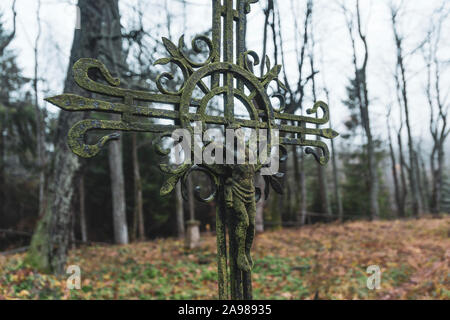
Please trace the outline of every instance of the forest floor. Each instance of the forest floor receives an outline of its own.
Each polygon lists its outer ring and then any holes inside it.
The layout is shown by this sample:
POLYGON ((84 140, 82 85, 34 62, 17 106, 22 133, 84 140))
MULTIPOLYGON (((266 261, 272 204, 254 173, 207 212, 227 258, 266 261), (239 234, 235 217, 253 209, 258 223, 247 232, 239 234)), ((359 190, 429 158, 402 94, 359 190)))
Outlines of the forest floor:
MULTIPOLYGON (((317 224, 299 229, 286 229, 259 234, 255 241, 253 252, 255 264, 253 275, 254 299, 450 299, 450 216, 438 219, 426 218, 415 220, 369 222, 362 221, 339 224, 317 224), (378 265, 381 270, 381 289, 370 291, 367 287, 367 278, 371 275, 366 272, 369 265, 378 265)), ((189 251, 184 251, 182 240, 164 239, 121 246, 87 246, 71 251, 68 265, 78 265, 81 269, 81 290, 69 290, 66 286, 67 276, 57 277, 40 274, 22 265, 24 254, 0 256, 0 299, 217 299, 215 247, 215 236, 203 235, 201 248, 189 251)))

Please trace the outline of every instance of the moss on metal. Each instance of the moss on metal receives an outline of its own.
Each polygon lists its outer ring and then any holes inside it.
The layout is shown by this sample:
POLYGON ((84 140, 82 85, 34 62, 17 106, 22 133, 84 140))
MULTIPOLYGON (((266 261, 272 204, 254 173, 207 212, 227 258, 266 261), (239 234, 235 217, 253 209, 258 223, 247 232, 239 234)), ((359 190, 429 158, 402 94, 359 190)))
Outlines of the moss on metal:
MULTIPOLYGON (((113 77, 104 64, 97 60, 82 58, 73 65, 74 80, 82 88, 94 93, 123 99, 116 103, 69 94, 64 94, 48 98, 47 101, 67 111, 89 111, 121 114, 121 120, 102 120, 86 119, 75 124, 68 133, 68 145, 75 154, 87 158, 97 155, 108 141, 119 138, 118 131, 153 132, 158 134, 155 147, 160 155, 167 156, 169 152, 162 147, 162 139, 170 136, 175 128, 185 128, 192 132, 192 121, 201 121, 203 131, 211 124, 222 125, 226 128, 240 128, 267 129, 268 151, 275 141, 271 141, 271 130, 278 129, 281 135, 279 143, 283 154, 279 161, 286 159, 285 145, 297 145, 306 147, 305 152, 312 155, 322 165, 327 164, 330 154, 327 146, 323 141, 305 139, 306 134, 330 139, 334 138, 339 134, 330 128, 307 128, 305 124, 325 125, 329 120, 329 110, 326 103, 318 101, 307 112, 311 117, 284 113, 284 92, 276 93, 269 97, 266 92, 270 83, 275 81, 280 89, 285 90, 283 83, 278 79, 281 69, 280 64, 272 67, 269 58, 265 57, 267 73, 258 78, 253 72, 254 67, 261 62, 256 52, 245 49, 246 17, 256 0, 237 0, 235 9, 232 0, 217 1, 213 0, 212 40, 203 35, 197 36, 191 41, 194 53, 202 53, 199 43, 203 42, 208 51, 208 57, 202 62, 193 61, 185 52, 184 35, 180 38, 177 45, 166 38, 161 39, 169 55, 156 61, 155 65, 173 64, 181 70, 183 82, 177 91, 171 91, 164 86, 162 79, 173 80, 174 74, 163 72, 156 78, 156 85, 159 92, 150 92, 121 88, 119 79, 113 77), (224 97, 224 117, 207 115, 207 105, 217 96, 224 97), (250 114, 250 120, 236 119, 234 109, 234 99, 240 100, 250 114), (93 130, 112 131, 93 144, 86 144, 87 133, 93 130), (136 101, 155 102, 173 106, 173 110, 134 105, 136 101), (164 125, 140 121, 144 118, 165 119, 173 120, 176 125, 164 125), (97 69, 107 83, 92 80, 89 76, 90 69, 97 69), (193 98, 195 88, 199 88, 204 95, 202 99, 193 98), (280 107, 274 110, 270 98, 279 99, 280 107), (206 78, 211 78, 211 86, 206 85, 206 78), (224 85, 219 85, 222 76, 224 85), (192 107, 196 107, 196 112, 191 112, 192 107)), ((210 165, 203 163, 195 166, 185 163, 175 168, 163 163, 159 168, 168 176, 160 191, 161 196, 169 195, 181 179, 182 193, 186 197, 186 183, 188 175, 197 171, 205 173, 211 180, 211 193, 202 197, 199 186, 194 191, 198 201, 209 202, 214 200, 218 203, 216 219, 219 299, 252 299, 251 272, 253 264, 250 252, 254 236, 255 214, 255 203, 262 193, 254 186, 253 177, 263 168, 263 164, 210 165), (227 229, 229 251, 227 255, 227 229)), ((265 197, 268 196, 269 185, 277 192, 282 193, 282 188, 277 179, 281 174, 265 177, 265 197)), ((194 153, 194 143, 191 143, 191 152, 194 153)))

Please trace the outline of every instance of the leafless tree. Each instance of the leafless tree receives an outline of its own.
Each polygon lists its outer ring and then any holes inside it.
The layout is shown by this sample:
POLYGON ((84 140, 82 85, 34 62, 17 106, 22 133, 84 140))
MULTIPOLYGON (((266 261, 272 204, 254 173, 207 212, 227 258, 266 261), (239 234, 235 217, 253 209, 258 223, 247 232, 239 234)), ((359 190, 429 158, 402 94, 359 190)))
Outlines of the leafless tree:
POLYGON ((181 184, 179 181, 176 186, 176 216, 177 234, 178 238, 184 238, 185 236, 184 214, 183 198, 182 195, 181 188, 181 184))
MULTIPOLYGON (((70 237, 70 227, 72 216, 72 199, 76 176, 80 166, 80 159, 69 150, 66 140, 68 130, 78 121, 82 120, 85 115, 81 113, 72 113, 61 111, 58 120, 54 145, 53 169, 49 180, 47 198, 47 204, 45 211, 36 228, 25 261, 39 270, 61 274, 64 272, 70 237)), ((82 95, 88 94, 78 87, 73 80, 72 67, 75 62, 82 57, 99 58, 106 48, 112 48, 103 42, 113 38, 110 34, 105 38, 101 28, 113 22, 112 16, 118 21, 118 7, 117 0, 101 0, 97 1, 79 0, 78 4, 81 16, 81 29, 76 29, 74 36, 64 91, 82 95), (107 13, 113 11, 114 14, 107 13)), ((115 71, 111 66, 111 60, 107 59, 104 61, 110 70, 115 71)), ((121 42, 121 37, 114 38, 121 42)))
MULTIPOLYGON (((278 13, 278 32, 279 44, 283 68, 284 81, 286 88, 286 113, 294 113, 298 110, 303 110, 303 102, 305 95, 305 87, 312 76, 306 76, 304 67, 306 59, 306 51, 308 43, 310 21, 312 13, 312 1, 308 0, 305 11, 301 45, 297 36, 300 32, 297 22, 297 17, 294 8, 294 2, 291 1, 292 14, 293 14, 296 39, 297 73, 297 82, 291 84, 287 76, 283 40, 281 32, 281 20, 278 13)), ((296 194, 300 207, 298 211, 297 219, 302 225, 306 223, 307 208, 306 189, 306 183, 304 167, 304 152, 298 153, 298 149, 294 146, 292 149, 294 170, 294 175, 297 181, 297 185, 300 190, 300 197, 296 194)), ((278 53, 277 49, 278 45, 276 38, 277 33, 273 22, 272 27, 272 31, 274 35, 275 57, 277 59, 278 53)), ((276 14, 274 9, 273 15, 276 14)), ((301 125, 304 126, 303 122, 301 125)))
POLYGON ((255 231, 258 233, 264 232, 264 209, 266 201, 265 200, 264 196, 265 188, 265 184, 263 178, 260 176, 258 176, 256 182, 256 186, 260 188, 261 192, 261 198, 256 204, 255 228, 255 231))
MULTIPOLYGON (((125 185, 123 167, 122 144, 122 140, 118 139, 110 142, 108 146, 108 156, 111 184, 113 211, 114 238, 116 243, 121 244, 127 244, 129 241, 126 214, 125 189, 125 185)), ((117 75, 121 75, 127 68, 122 46, 122 37, 118 4, 118 0, 113 0, 110 9, 105 12, 108 23, 102 24, 101 33, 101 37, 106 40, 101 42, 99 59, 104 62, 109 62, 111 72, 117 75)), ((112 120, 119 120, 121 115, 111 115, 112 120)))
POLYGON ((391 19, 395 43, 397 52, 396 71, 398 74, 395 78, 397 85, 401 92, 401 103, 403 107, 405 116, 405 122, 407 131, 408 141, 409 165, 407 168, 410 182, 411 196, 413 211, 413 213, 416 217, 422 214, 422 204, 419 187, 419 181, 416 154, 414 148, 414 144, 411 127, 408 101, 406 72, 405 59, 405 55, 403 51, 403 38, 400 34, 398 28, 398 16, 400 7, 397 8, 393 5, 391 5, 391 19))
POLYGON ((88 240, 88 236, 87 225, 86 216, 85 195, 85 182, 84 175, 83 171, 80 175, 78 188, 79 204, 79 209, 81 236, 81 241, 85 244, 88 240))
MULTIPOLYGON (((265 66, 267 51, 268 31, 269 25, 269 21, 271 14, 273 14, 274 9, 273 5, 273 1, 268 0, 266 8, 263 11, 264 15, 264 19, 263 46, 262 59, 260 71, 260 74, 263 75, 265 66)), ((265 198, 263 195, 260 200, 256 204, 256 214, 255 221, 256 219, 255 226, 256 232, 260 233, 264 231, 264 210, 266 203, 265 198)), ((258 176, 257 180, 257 184, 261 190, 262 194, 264 194, 264 190, 265 186, 262 177, 258 176)))
POLYGON ((395 197, 396 209, 394 216, 399 216, 397 215, 404 216, 402 210, 404 210, 403 206, 401 199, 400 188, 397 170, 397 163, 394 149, 391 134, 391 127, 390 120, 392 108, 390 104, 387 109, 388 111, 386 115, 387 131, 388 136, 389 152, 391 160, 392 175, 394 183, 394 193, 395 197))
POLYGON ((133 231, 133 238, 141 241, 145 240, 145 235, 144 220, 143 209, 142 186, 142 182, 141 178, 139 161, 138 157, 137 134, 133 132, 131 136, 132 142, 132 159, 133 165, 134 187, 134 208, 133 231))
POLYGON ((0 43, 0 56, 3 56, 3 54, 6 48, 7 48, 14 38, 16 34, 16 19, 17 15, 16 8, 16 0, 14 0, 12 4, 12 8, 11 8, 13 16, 13 29, 10 33, 6 38, 5 40, 0 43))
POLYGON ((422 187, 423 199, 424 208, 426 212, 431 212, 430 207, 430 201, 431 199, 429 183, 429 178, 427 172, 427 170, 423 156, 424 152, 421 147, 421 142, 420 142, 417 148, 418 152, 417 154, 417 158, 418 162, 421 182, 422 187))
POLYGON ((403 134, 404 120, 401 96, 400 83, 398 76, 398 72, 394 72, 394 76, 396 88, 395 93, 397 104, 399 108, 399 126, 397 130, 395 130, 396 135, 396 139, 398 150, 398 162, 400 181, 398 188, 399 193, 398 204, 398 217, 405 217, 406 213, 406 201, 408 193, 408 188, 406 178, 406 173, 409 169, 405 158, 402 135, 403 134))
MULTIPOLYGON (((334 143, 334 139, 331 139, 330 144, 331 142, 332 162, 333 175, 334 195, 335 199, 337 208, 338 219, 342 222, 344 220, 344 216, 342 198, 340 190, 339 174, 339 170, 337 164, 337 160, 338 154, 334 143)), ((326 85, 324 85, 324 89, 326 97, 328 102, 330 102, 330 94, 328 89, 326 85)), ((331 119, 330 120, 330 127, 333 127, 331 119)))
POLYGON ((377 164, 375 156, 375 143, 373 137, 370 121, 369 108, 369 98, 367 82, 367 66, 369 57, 369 53, 367 40, 367 36, 362 29, 362 21, 359 3, 359 0, 356 0, 356 21, 353 13, 344 6, 346 5, 341 5, 345 16, 352 47, 353 55, 353 62, 355 74, 355 83, 357 87, 356 93, 360 111, 360 118, 365 134, 367 142, 367 165, 369 176, 369 191, 370 213, 372 219, 379 219, 379 206, 378 201, 379 185, 377 169, 377 164), (356 49, 356 41, 355 32, 364 47, 364 55, 360 66, 356 49))
POLYGON ((37 28, 34 46, 34 77, 33 81, 35 114, 36 120, 36 144, 37 164, 39 176, 39 216, 41 216, 45 210, 45 165, 46 161, 45 142, 45 126, 44 111, 40 108, 38 87, 39 81, 39 44, 41 36, 41 20, 40 15, 41 5, 41 1, 39 0, 37 2, 36 18, 37 20, 37 28))
POLYGON ((273 5, 274 5, 272 0, 268 0, 267 2, 267 6, 264 10, 264 17, 265 17, 264 21, 264 25, 263 30, 264 28, 263 37, 263 47, 261 69, 261 74, 262 76, 264 72, 265 62, 267 51, 267 38, 268 34, 269 20, 270 16, 274 9, 273 5))
MULTIPOLYGON (((137 239, 141 241, 145 240, 145 225, 143 209, 142 181, 140 168, 139 155, 138 157, 139 149, 143 146, 138 144, 138 133, 132 133, 131 138, 132 142, 131 147, 132 159, 133 167, 134 199, 133 222, 131 238, 135 241, 137 239)), ((143 11, 140 2, 135 9, 138 22, 134 30, 130 32, 128 37, 124 36, 129 42, 130 46, 133 42, 138 48, 137 57, 138 66, 140 74, 145 73, 145 69, 149 66, 143 62, 144 48, 142 41, 144 31, 143 20, 143 11)), ((135 83, 130 81, 130 86, 135 87, 135 83)), ((143 80, 141 76, 139 80, 143 80)))
POLYGON ((426 94, 428 103, 430 110, 430 126, 429 128, 433 141, 432 149, 430 157, 431 174, 432 178, 431 207, 431 211, 437 215, 440 211, 442 192, 442 187, 445 153, 444 145, 450 131, 447 127, 448 113, 449 106, 446 100, 447 95, 441 93, 443 86, 441 78, 442 69, 446 67, 439 61, 438 56, 442 25, 450 13, 443 11, 441 7, 437 12, 441 16, 437 19, 432 19, 433 24, 427 38, 426 45, 422 51, 426 64, 427 71, 426 94))
MULTIPOLYGON (((328 185, 326 179, 326 172, 325 167, 317 163, 317 168, 319 184, 319 189, 318 191, 320 196, 321 212, 326 214, 328 216, 332 215, 331 207, 328 195, 328 185)), ((310 23, 310 39, 309 54, 309 58, 311 73, 311 86, 313 101, 317 101, 316 75, 318 72, 315 67, 315 61, 314 57, 315 53, 315 42, 313 28, 313 19, 311 16, 310 23)), ((316 140, 321 140, 319 136, 316 140)), ((317 125, 315 126, 318 128, 321 126, 317 125)), ((313 7, 311 5, 311 12, 313 7)))

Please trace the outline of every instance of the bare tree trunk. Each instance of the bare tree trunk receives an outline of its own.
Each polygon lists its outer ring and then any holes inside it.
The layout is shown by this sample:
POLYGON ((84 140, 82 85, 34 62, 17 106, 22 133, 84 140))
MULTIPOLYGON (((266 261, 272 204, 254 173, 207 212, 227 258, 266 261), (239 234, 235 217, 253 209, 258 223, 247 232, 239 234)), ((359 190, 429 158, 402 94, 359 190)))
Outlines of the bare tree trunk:
MULTIPOLYGON (((328 187, 326 179, 326 174, 325 167, 317 163, 317 168, 319 184, 319 191, 321 207, 321 212, 325 214, 326 216, 331 217, 332 213, 331 207, 328 195, 328 187)), ((310 25, 310 41, 311 43, 309 57, 311 72, 312 76, 311 77, 312 86, 311 87, 312 91, 313 101, 317 101, 316 86, 315 76, 316 72, 314 62, 314 57, 315 43, 313 31, 313 24, 311 16, 310 25)), ((318 129, 321 127, 317 124, 316 127, 318 129)), ((321 140, 318 135, 317 140, 321 140)), ((312 11, 312 5, 311 7, 311 13, 312 11)), ((317 113, 315 117, 318 117, 317 113)))
POLYGON ((361 72, 361 78, 359 83, 362 87, 362 94, 360 102, 361 104, 361 116, 367 139, 368 160, 369 180, 370 213, 372 219, 379 219, 379 213, 378 196, 379 188, 377 166, 375 156, 375 148, 370 124, 369 109, 369 103, 366 72, 368 60, 368 47, 366 37, 362 32, 362 27, 360 10, 359 5, 359 0, 357 2, 357 8, 358 34, 364 46, 364 60, 361 69, 356 72, 356 76, 359 77, 359 72, 361 72))
MULTIPOLYGON (((126 215, 125 186, 123 169, 122 148, 122 140, 114 140, 109 143, 108 150, 108 157, 111 183, 113 216, 114 236, 115 242, 119 244, 127 244, 129 241, 126 215)), ((118 5, 118 0, 112 0, 106 12, 108 23, 102 25, 102 34, 106 41, 102 43, 100 59, 106 62, 112 72, 119 76, 126 70, 126 62, 123 54, 121 29, 120 22, 120 17, 118 5)), ((111 115, 111 120, 120 120, 120 115, 111 115)))
MULTIPOLYGON (((334 187, 334 196, 336 204, 338 216, 338 219, 341 223, 344 219, 344 217, 342 199, 340 191, 339 174, 339 169, 337 163, 338 154, 335 148, 334 139, 331 139, 330 144, 331 142, 332 164, 333 185, 334 187)), ((323 87, 326 97, 328 103, 331 103, 330 94, 328 87, 325 82, 325 75, 322 76, 323 82, 323 87)), ((324 74, 323 67, 324 64, 322 60, 324 56, 323 52, 321 52, 321 64, 322 74, 324 74)), ((331 119, 330 117, 329 124, 333 128, 331 119)))
POLYGON ((257 187, 258 185, 261 191, 261 198, 256 204, 255 228, 256 232, 260 233, 264 232, 264 213, 265 201, 266 203, 264 196, 265 188, 265 184, 263 179, 260 175, 257 178, 257 187))
MULTIPOLYGON (((282 223, 283 219, 287 221, 292 221, 293 219, 292 215, 293 213, 293 209, 292 211, 293 205, 292 196, 291 196, 293 188, 292 187, 292 182, 289 176, 287 177, 286 177, 284 181, 285 185, 285 191, 282 195, 284 207, 283 205, 283 211, 280 211, 281 215, 281 221, 282 223)), ((287 168, 286 171, 287 173, 287 168)))
MULTIPOLYGON (((434 214, 438 214, 441 210, 443 178, 444 158, 444 150, 443 146, 448 133, 447 131, 447 135, 443 135, 442 139, 440 138, 436 139, 434 144, 433 151, 430 157, 430 161, 432 177, 432 183, 431 204, 431 212, 434 214)), ((444 131, 445 129, 445 122, 444 124, 444 131)))
MULTIPOLYGON (((400 69, 401 81, 399 84, 401 88, 403 106, 405 113, 405 122, 407 127, 409 156, 409 176, 410 180, 413 209, 413 213, 416 217, 422 214, 422 205, 418 183, 419 181, 417 174, 418 171, 416 167, 417 162, 416 160, 413 140, 411 130, 408 102, 407 91, 406 71, 405 69, 403 52, 402 47, 402 42, 403 40, 400 36, 397 30, 397 22, 396 20, 398 11, 392 8, 391 15, 392 24, 395 41, 397 52, 397 70, 400 69)), ((397 81, 400 80, 396 76, 397 81)))
POLYGON ((431 200, 431 211, 434 215, 435 214, 439 213, 440 205, 438 202, 439 198, 438 192, 439 186, 439 182, 437 178, 437 172, 435 162, 436 146, 433 146, 432 153, 431 151, 430 158, 431 175, 432 179, 431 200))
MULTIPOLYGON (((44 214, 38 224, 25 259, 27 263, 40 271, 60 274, 64 273, 70 236, 70 230, 72 198, 75 184, 75 176, 80 167, 80 159, 68 148, 66 140, 67 133, 74 123, 83 119, 84 113, 60 111, 54 143, 55 147, 52 172, 48 183, 47 204, 44 214)), ((73 80, 72 67, 77 60, 84 57, 98 58, 102 42, 105 38, 99 36, 101 32, 101 25, 111 23, 106 14, 114 3, 110 0, 100 0, 96 1, 84 0, 78 0, 80 11, 81 28, 75 30, 70 59, 65 85, 64 92, 86 96, 90 94, 77 86, 73 80)))
POLYGON ((183 199, 181 189, 181 184, 179 181, 176 186, 176 208, 177 234, 178 238, 184 238, 185 234, 184 218, 184 214, 183 199))
MULTIPOLYGON (((300 175, 299 162, 297 149, 293 146, 292 151, 293 154, 292 157, 294 171, 294 175, 295 181, 297 186, 300 186, 300 175)), ((301 195, 299 192, 295 192, 294 196, 297 204, 296 221, 301 221, 301 216, 300 212, 301 206, 301 195)))
MULTIPOLYGON (((430 161, 432 181, 431 196, 430 195, 431 203, 431 211, 433 214, 437 214, 441 211, 442 193, 443 170, 444 162, 444 150, 443 146, 448 133, 443 135, 439 138, 438 127, 436 126, 431 130, 433 135, 434 143, 433 148, 430 157, 430 161)), ((446 123, 444 119, 443 126, 443 132, 445 132, 446 123)))
MULTIPOLYGON (((124 176, 123 172, 122 153, 122 144, 120 140, 110 142, 109 147, 108 159, 109 161, 112 197, 114 235, 115 243, 120 244, 128 244, 128 233, 126 217, 125 196, 124 176)), ((112 117, 117 120, 117 117, 112 117)))
POLYGON ((80 219, 81 239, 84 244, 88 241, 87 228, 86 216, 85 203, 85 187, 84 178, 84 174, 83 172, 80 176, 79 183, 79 205, 80 219))
POLYGON ((402 188, 401 189, 399 200, 399 216, 401 217, 405 217, 406 215, 406 199, 408 190, 406 180, 406 176, 405 171, 406 163, 404 157, 403 149, 403 145, 401 135, 401 128, 402 130, 401 126, 397 134, 397 139, 399 150, 400 179, 402 188))
MULTIPOLYGON (((71 215, 70 232, 70 245, 72 250, 76 249, 76 239, 75 235, 76 215, 72 212, 72 214, 71 215)), ((71 208, 71 209, 73 212, 74 208, 73 205, 71 208)))
MULTIPOLYGON (((294 89, 292 89, 287 76, 286 71, 288 67, 285 61, 283 42, 281 31, 281 20, 278 14, 280 48, 283 67, 284 81, 288 91, 287 99, 286 112, 293 113, 299 109, 303 112, 304 89, 308 81, 308 78, 304 76, 303 69, 305 58, 305 54, 308 42, 309 33, 308 31, 309 23, 312 13, 312 1, 308 0, 304 19, 302 44, 299 51, 299 46, 295 45, 298 64, 298 80, 294 89)), ((307 207, 306 179, 304 169, 304 154, 302 151, 299 157, 296 147, 292 146, 292 151, 294 159, 294 167, 295 175, 300 191, 300 207, 297 215, 302 226, 306 223, 307 207)), ((297 35, 301 33, 300 32, 297 22, 297 18, 294 6, 294 1, 291 0, 291 9, 294 21, 295 35, 295 42, 298 43, 297 35)), ((271 25, 274 36, 275 56, 275 62, 277 65, 277 47, 274 21, 271 25)), ((300 123, 301 126, 305 126, 305 123, 300 123)), ((273 15, 275 21, 275 12, 273 15)))
POLYGON ((358 66, 358 60, 356 46, 356 42, 353 29, 354 24, 353 17, 347 17, 348 9, 343 6, 342 7, 347 20, 347 26, 352 45, 354 70, 355 74, 355 83, 357 87, 356 93, 356 97, 358 101, 360 112, 361 123, 365 133, 367 141, 367 170, 369 174, 369 195, 370 215, 372 220, 379 219, 379 207, 378 200, 379 186, 377 168, 377 164, 375 154, 375 146, 371 129, 369 111, 369 102, 367 82, 367 66, 369 57, 368 52, 367 36, 362 31, 362 24, 360 11, 359 0, 356 1, 357 28, 357 33, 363 45, 364 51, 363 63, 361 67, 358 66))
POLYGON ((134 185, 134 198, 135 196, 134 205, 134 239, 137 239, 136 234, 138 231, 138 239, 141 241, 145 240, 145 229, 143 213, 142 185, 140 170, 138 155, 137 140, 137 134, 132 132, 132 159, 133 163, 134 185))
POLYGON ((39 73, 39 66, 38 62, 39 54, 39 42, 41 35, 41 24, 40 13, 41 1, 38 0, 37 5, 37 10, 36 14, 37 20, 37 33, 34 46, 34 77, 33 81, 34 95, 34 103, 36 118, 36 144, 37 164, 39 176, 39 216, 40 218, 45 210, 45 125, 43 112, 39 105, 38 91, 39 73))
POLYGON ((300 222, 300 225, 305 225, 306 223, 307 208, 306 195, 306 185, 304 167, 304 155, 302 151, 299 155, 297 148, 294 146, 292 149, 293 153, 294 175, 298 181, 298 185, 300 189, 300 193, 296 193, 295 197, 299 204, 299 206, 297 209, 297 213, 296 220, 300 222))
POLYGON ((441 88, 440 63, 437 56, 441 35, 442 23, 446 20, 449 13, 443 12, 443 15, 438 19, 433 21, 433 31, 427 39, 428 49, 428 54, 423 54, 427 65, 427 80, 426 93, 430 110, 430 132, 433 139, 433 146, 430 158, 432 189, 430 205, 432 214, 438 214, 441 210, 444 162, 445 156, 444 150, 445 142, 450 132, 447 128, 448 114, 448 108, 444 107, 446 104, 441 95, 441 88), (432 68, 434 67, 433 81, 432 78, 432 68), (434 95, 432 91, 434 88, 434 95))
POLYGON ((305 225, 306 224, 307 212, 307 199, 306 180, 304 162, 305 157, 303 151, 300 156, 300 182, 301 190, 300 188, 301 196, 301 207, 300 211, 301 219, 301 225, 305 225))
MULTIPOLYGON (((336 158, 337 158, 337 154, 334 145, 334 139, 331 139, 332 162, 333 173, 334 195, 335 196, 338 213, 338 218, 341 223, 344 219, 343 214, 343 207, 338 176, 338 170, 336 158)), ((330 122, 330 127, 332 127, 331 124, 331 119, 330 122)))
MULTIPOLYGON (((261 199, 256 204, 255 230, 255 231, 260 233, 264 232, 264 209, 266 201, 264 197, 264 192, 265 184, 261 176, 258 176, 257 180, 257 184, 261 190, 261 199)), ((270 14, 273 10, 273 1, 267 1, 267 7, 264 11, 265 20, 264 21, 263 44, 262 58, 260 71, 261 77, 264 73, 265 64, 266 60, 267 46, 268 31, 270 14)))
POLYGON ((429 186, 429 182, 425 164, 423 159, 419 151, 418 160, 420 164, 421 172, 421 180, 423 184, 424 202, 424 207, 426 211, 426 212, 430 212, 430 200, 431 198, 429 186))
POLYGON ((420 150, 420 141, 418 145, 415 149, 417 152, 415 150, 415 153, 414 158, 416 162, 415 164, 417 181, 420 198, 420 200, 422 204, 422 208, 424 212, 428 212, 428 208, 426 196, 425 183, 423 179, 423 175, 422 168, 420 164, 420 160, 419 156, 420 150))
POLYGON ((16 34, 16 19, 17 15, 16 8, 16 0, 13 0, 12 6, 13 24, 13 29, 9 35, 4 38, 0 44, 0 56, 3 56, 3 54, 6 48, 7 48, 14 38, 16 34))
POLYGON ((267 7, 264 11, 265 20, 264 22, 263 43, 263 48, 261 66, 261 77, 264 73, 265 63, 266 58, 267 46, 267 38, 269 22, 270 14, 274 9, 272 0, 268 0, 267 3, 267 7))
POLYGON ((191 249, 196 248, 200 243, 200 222, 195 220, 195 207, 194 188, 192 178, 192 176, 188 176, 188 191, 189 213, 190 218, 187 224, 187 230, 185 236, 185 249, 191 249))
MULTIPOLYGON (((272 9, 272 20, 270 24, 274 49, 274 57, 275 65, 279 64, 278 63, 278 51, 277 36, 277 32, 276 28, 277 26, 276 22, 278 22, 278 35, 280 39, 280 45, 282 48, 281 27, 280 16, 278 10, 276 13, 274 2, 273 0, 269 0, 268 7, 272 9)), ((285 195, 277 195, 275 200, 277 205, 275 210, 271 210, 271 216, 273 224, 273 228, 282 228, 282 214, 285 210, 285 195)), ((281 162, 279 170, 281 172, 286 172, 287 164, 286 162, 281 162)), ((286 176, 280 182, 284 189, 286 182, 286 176)))
POLYGON ((443 178, 444 156, 444 150, 443 146, 444 142, 445 139, 442 139, 441 142, 438 153, 438 167, 436 175, 436 184, 435 201, 436 205, 434 206, 436 207, 435 211, 436 213, 440 213, 441 208, 442 196, 442 184, 443 178))
MULTIPOLYGON (((334 195, 338 212, 338 218, 341 223, 344 219, 342 199, 340 191, 340 186, 338 177, 337 156, 336 150, 334 144, 334 139, 331 139, 332 164, 334 192, 334 195)), ((330 102, 330 97, 328 89, 327 90, 326 85, 324 89, 325 91, 328 103, 330 102)), ((329 122, 330 126, 331 127, 332 127, 331 118, 329 122)))
POLYGON ((189 219, 190 221, 194 221, 195 219, 195 206, 194 189, 193 185, 192 176, 189 176, 188 179, 188 196, 189 214, 189 219))
MULTIPOLYGON (((2 219, 7 209, 6 205, 7 193, 5 171, 5 159, 6 161, 5 152, 5 143, 7 136, 7 132, 3 126, 1 126, 0 129, 0 191, 1 189, 0 196, 0 219, 2 219)), ((6 119, 5 123, 7 121, 7 117, 6 119)), ((0 119, 2 121, 3 123, 3 119, 0 119)))
POLYGON ((396 210, 394 216, 397 218, 401 210, 400 192, 399 187, 398 177, 397 170, 397 166, 395 154, 393 147, 391 135, 390 118, 390 108, 389 106, 389 111, 386 118, 388 133, 388 139, 389 147, 391 162, 392 173, 394 184, 394 193, 396 206, 396 210))

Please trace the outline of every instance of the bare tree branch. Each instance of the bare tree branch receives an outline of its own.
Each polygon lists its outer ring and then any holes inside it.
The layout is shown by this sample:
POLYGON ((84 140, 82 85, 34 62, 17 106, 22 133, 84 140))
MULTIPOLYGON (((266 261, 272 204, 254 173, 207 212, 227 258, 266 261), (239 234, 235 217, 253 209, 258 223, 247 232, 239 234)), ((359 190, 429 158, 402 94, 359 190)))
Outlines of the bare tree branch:
POLYGON ((16 9, 16 0, 14 0, 12 5, 13 23, 13 29, 9 36, 7 36, 5 41, 4 42, 0 44, 0 56, 2 56, 7 46, 11 43, 15 36, 16 32, 16 18, 17 14, 16 9))

